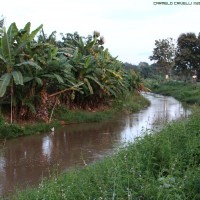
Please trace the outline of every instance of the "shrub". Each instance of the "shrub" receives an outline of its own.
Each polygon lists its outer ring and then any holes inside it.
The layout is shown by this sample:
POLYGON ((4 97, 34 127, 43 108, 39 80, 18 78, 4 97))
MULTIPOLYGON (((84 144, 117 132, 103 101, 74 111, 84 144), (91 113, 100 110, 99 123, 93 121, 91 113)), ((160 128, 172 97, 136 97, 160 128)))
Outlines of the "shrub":
POLYGON ((16 124, 10 124, 2 123, 1 118, 0 120, 0 138, 7 138, 5 139, 15 137, 22 135, 23 135, 24 131, 25 130, 18 125, 16 124))

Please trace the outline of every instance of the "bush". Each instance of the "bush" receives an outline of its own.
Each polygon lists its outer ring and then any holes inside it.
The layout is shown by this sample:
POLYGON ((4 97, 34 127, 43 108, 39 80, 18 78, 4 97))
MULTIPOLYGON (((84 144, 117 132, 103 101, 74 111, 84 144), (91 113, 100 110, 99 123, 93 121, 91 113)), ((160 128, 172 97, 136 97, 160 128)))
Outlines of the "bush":
POLYGON ((24 131, 25 130, 18 125, 16 124, 7 124, 2 122, 1 117, 0 119, 0 138, 7 138, 5 139, 16 137, 22 135, 23 135, 24 131))

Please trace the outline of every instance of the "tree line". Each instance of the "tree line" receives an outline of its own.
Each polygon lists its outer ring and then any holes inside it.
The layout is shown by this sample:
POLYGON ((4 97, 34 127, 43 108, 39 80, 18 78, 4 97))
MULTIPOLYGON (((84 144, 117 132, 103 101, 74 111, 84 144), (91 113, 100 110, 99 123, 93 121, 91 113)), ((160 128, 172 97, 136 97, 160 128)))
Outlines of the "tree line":
POLYGON ((18 29, 16 23, 12 23, 7 29, 2 25, 0 28, 0 103, 1 109, 5 109, 10 110, 11 120, 19 120, 40 119, 49 122, 53 111, 57 105, 62 104, 69 108, 92 108, 97 107, 102 104, 113 98, 117 98, 127 92, 140 90, 142 87, 142 82, 136 73, 132 69, 130 73, 123 68, 123 63, 111 55, 108 49, 104 49, 104 38, 100 36, 100 33, 96 31, 91 35, 84 37, 79 35, 77 32, 73 33, 61 34, 62 40, 57 40, 56 35, 56 31, 52 32, 49 36, 44 33, 43 24, 31 32, 31 24, 29 21, 22 29, 18 29))
POLYGON ((152 61, 154 60, 157 67, 158 68, 162 70, 164 74, 168 75, 173 74, 181 77, 185 79, 189 78, 193 75, 197 76, 197 80, 200 80, 200 32, 198 36, 194 33, 182 33, 178 38, 176 42, 171 38, 156 40, 155 43, 155 47, 153 50, 153 55, 148 58, 152 61))

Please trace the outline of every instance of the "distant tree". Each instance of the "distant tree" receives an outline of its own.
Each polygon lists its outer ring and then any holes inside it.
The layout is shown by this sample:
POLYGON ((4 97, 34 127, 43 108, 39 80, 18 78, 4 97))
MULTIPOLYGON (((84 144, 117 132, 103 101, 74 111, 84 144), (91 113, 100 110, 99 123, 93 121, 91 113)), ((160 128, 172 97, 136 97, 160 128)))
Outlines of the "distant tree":
POLYGON ((138 66, 127 62, 125 62, 124 64, 123 62, 124 69, 128 71, 132 70, 133 68, 134 71, 138 72, 139 70, 138 66))
POLYGON ((175 59, 175 66, 174 68, 176 73, 178 74, 182 74, 186 76, 191 75, 196 73, 197 74, 197 78, 200 79, 200 33, 198 37, 194 34, 196 33, 184 33, 180 35, 177 41, 177 49, 175 59))
POLYGON ((140 62, 138 65, 138 67, 148 67, 150 65, 146 62, 140 62))
POLYGON ((166 75, 169 75, 170 72, 174 62, 175 50, 175 46, 174 42, 172 38, 166 38, 168 39, 156 40, 155 42, 155 46, 156 46, 153 51, 153 55, 148 58, 151 60, 152 62, 152 60, 156 61, 156 63, 163 71, 166 75))
POLYGON ((142 76, 143 77, 146 79, 147 78, 151 78, 152 76, 152 68, 149 66, 143 66, 141 67, 140 68, 140 73, 142 76))

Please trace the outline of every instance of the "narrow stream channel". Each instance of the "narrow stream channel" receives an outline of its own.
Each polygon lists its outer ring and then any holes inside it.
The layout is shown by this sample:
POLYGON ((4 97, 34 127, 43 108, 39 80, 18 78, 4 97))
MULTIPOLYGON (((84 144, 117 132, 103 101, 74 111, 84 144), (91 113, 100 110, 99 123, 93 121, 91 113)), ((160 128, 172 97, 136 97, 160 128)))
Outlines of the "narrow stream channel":
POLYGON ((0 149, 0 197, 12 193, 16 188, 23 188, 28 185, 33 186, 37 185, 40 181, 42 177, 48 177, 51 172, 56 169, 60 172, 71 168, 83 166, 103 158, 103 157, 112 153, 119 147, 129 142, 133 142, 135 138, 140 136, 147 130, 158 130, 163 127, 164 123, 169 121, 187 117, 191 113, 188 109, 183 107, 181 103, 171 97, 167 97, 148 93, 143 95, 152 102, 149 107, 135 114, 121 116, 107 122, 95 123, 89 123, 68 125, 56 130, 54 134, 48 133, 38 135, 22 137, 10 140, 6 142, 4 149, 0 149))

